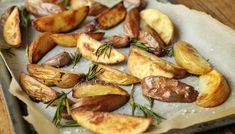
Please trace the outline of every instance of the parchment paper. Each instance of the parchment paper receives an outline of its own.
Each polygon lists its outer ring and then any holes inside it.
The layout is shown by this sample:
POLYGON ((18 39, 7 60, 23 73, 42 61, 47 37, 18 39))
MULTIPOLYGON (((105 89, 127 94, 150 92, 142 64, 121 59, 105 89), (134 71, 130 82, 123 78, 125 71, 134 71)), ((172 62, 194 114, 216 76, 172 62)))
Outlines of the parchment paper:
MULTIPOLYGON (((168 119, 163 121, 158 125, 149 131, 149 133, 162 133, 174 129, 179 129, 221 118, 235 114, 235 71, 234 73, 235 63, 234 59, 235 55, 235 31, 224 25, 207 14, 197 11, 188 9, 188 8, 182 5, 163 4, 152 0, 149 0, 148 8, 158 9, 170 17, 175 27, 175 34, 174 43, 178 40, 183 40, 192 44, 203 56, 207 58, 214 67, 216 69, 223 73, 229 83, 231 90, 231 94, 228 100, 224 104, 214 108, 202 108, 197 106, 193 103, 188 104, 180 103, 167 103, 156 101, 153 110, 168 119)), ((27 104, 29 115, 24 118, 32 124, 38 133, 43 134, 48 133, 52 134, 60 132, 77 133, 90 133, 82 128, 65 128, 57 129, 51 122, 52 117, 55 109, 53 108, 45 109, 46 105, 32 102, 19 86, 18 79, 20 72, 26 72, 26 66, 28 62, 25 53, 24 48, 13 50, 16 56, 12 58, 6 55, 3 55, 5 61, 13 77, 13 79, 10 88, 10 92, 21 100, 27 104)), ((74 52, 75 48, 70 49, 57 46, 43 58, 40 62, 41 63, 51 56, 63 50, 74 52)), ((87 71, 87 65, 90 63, 82 57, 81 62, 73 70, 77 70, 85 72, 87 71)), ((194 76, 181 80, 187 83, 194 86, 197 91, 198 89, 198 78, 194 76)), ((143 98, 141 90, 138 85, 135 94, 135 99, 140 103, 147 104, 146 100, 143 98)), ((111 30, 107 31, 106 35, 109 36, 123 33, 122 25, 120 25, 111 30)), ((121 113, 130 114, 131 110, 130 105, 127 104, 113 113, 121 113)), ((121 70, 127 71, 126 62, 113 66, 121 70)), ((110 6, 118 1, 101 0, 110 6)), ((27 37, 31 40, 39 33, 32 30, 31 37, 27 37)), ((121 49, 127 56, 128 53, 128 49, 121 49)), ((130 93, 130 87, 122 87, 130 93)), ((173 58, 165 58, 168 60, 174 62, 173 58)), ((65 67, 65 69, 71 70, 71 67, 65 67)), ((55 89, 59 90, 61 89, 55 88, 55 89)), ((1 40, 3 42, 2 37, 1 40)))

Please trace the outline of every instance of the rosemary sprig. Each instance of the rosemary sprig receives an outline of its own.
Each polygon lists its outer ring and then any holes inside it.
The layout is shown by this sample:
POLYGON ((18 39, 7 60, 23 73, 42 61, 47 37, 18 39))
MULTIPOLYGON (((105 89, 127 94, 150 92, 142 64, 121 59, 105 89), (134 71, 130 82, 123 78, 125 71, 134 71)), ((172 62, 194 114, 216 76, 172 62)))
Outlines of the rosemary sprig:
POLYGON ((102 68, 98 70, 97 71, 98 65, 94 63, 91 65, 90 66, 88 72, 86 75, 86 76, 83 81, 89 81, 95 78, 96 76, 97 75, 103 73, 104 71, 102 68))
POLYGON ((61 0, 56 3, 56 4, 66 6, 64 7, 69 6, 69 2, 70 4, 69 0, 61 0))
POLYGON ((150 47, 146 46, 144 42, 139 41, 135 38, 131 38, 130 43, 130 44, 135 46, 143 50, 148 51, 150 50, 150 47))
POLYGON ((154 104, 154 99, 150 97, 146 96, 144 96, 145 98, 149 103, 150 108, 152 109, 154 104))
POLYGON ((113 44, 109 42, 106 42, 98 48, 95 52, 95 54, 97 57, 97 59, 101 56, 103 55, 105 59, 106 55, 109 59, 111 54, 112 48, 112 46, 113 44))
POLYGON ((165 53, 166 56, 171 57, 174 55, 173 47, 169 47, 164 49, 165 53))
POLYGON ((30 22, 29 14, 25 8, 25 7, 22 6, 20 9, 20 15, 21 25, 26 28, 29 26, 30 22))
POLYGON ((27 57, 29 56, 29 46, 30 45, 26 44, 25 52, 27 57))
POLYGON ((1 53, 11 56, 9 57, 14 56, 16 55, 11 51, 13 49, 9 48, 0 48, 0 52, 3 52, 1 53))
POLYGON ((78 127, 79 126, 76 121, 72 120, 70 121, 68 121, 63 124, 59 125, 62 127, 78 127))
POLYGON ((70 56, 72 60, 71 64, 73 65, 73 69, 75 67, 80 60, 82 56, 80 52, 76 51, 73 55, 73 53, 70 53, 70 56))

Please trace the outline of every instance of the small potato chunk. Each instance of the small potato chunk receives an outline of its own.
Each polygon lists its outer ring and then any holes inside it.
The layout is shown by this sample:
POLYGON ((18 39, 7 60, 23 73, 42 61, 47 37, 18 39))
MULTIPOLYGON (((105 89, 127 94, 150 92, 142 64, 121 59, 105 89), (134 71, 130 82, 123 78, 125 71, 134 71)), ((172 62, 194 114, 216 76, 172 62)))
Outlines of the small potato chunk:
POLYGON ((54 48, 56 44, 52 41, 50 37, 52 33, 46 32, 40 35, 35 39, 34 40, 31 44, 29 48, 29 52, 28 56, 30 64, 31 63, 36 63, 48 52, 53 48, 54 48))
POLYGON ((113 94, 126 96, 130 96, 129 95, 125 90, 118 86, 110 83, 106 83, 101 81, 87 81, 89 82, 84 82, 80 84, 75 86, 73 89, 73 97, 78 98, 92 96, 102 95, 113 94))
POLYGON ((183 102, 190 103, 196 101, 197 95, 198 97, 198 92, 191 86, 177 80, 172 79, 164 77, 158 76, 151 76, 144 78, 141 82, 142 90, 144 95, 161 101, 168 102, 183 102))
POLYGON ((81 34, 78 39, 77 44, 78 52, 79 50, 82 55, 82 56, 90 60, 98 63, 109 64, 114 64, 119 63, 125 60, 125 55, 121 52, 113 48, 112 48, 111 52, 110 57, 101 55, 100 57, 96 56, 95 53, 98 48, 102 45, 104 45, 100 42, 99 42, 96 40, 85 34, 81 34))
POLYGON ((170 43, 173 38, 174 32, 174 28, 172 23, 168 16, 167 16, 158 10, 156 9, 146 9, 142 11, 141 11, 140 15, 141 17, 144 21, 146 23, 156 31, 164 42, 165 42, 166 45, 170 43))
POLYGON ((187 72, 182 68, 176 65, 158 57, 152 54, 133 46, 130 49, 130 51, 128 59, 128 69, 130 73, 131 74, 141 79, 142 79, 145 77, 153 75, 154 76, 163 76, 169 78, 182 78, 186 76, 187 74, 187 72))
POLYGON ((97 70, 102 69, 104 72, 100 74, 99 73, 96 77, 97 79, 112 83, 122 85, 128 85, 138 83, 140 82, 140 79, 125 72, 120 71, 104 65, 100 65, 100 63, 97 68, 97 70))
POLYGON ((112 7, 112 8, 106 10, 101 13, 97 16, 96 15, 96 20, 99 25, 99 28, 102 29, 108 29, 113 27, 120 23, 124 20, 127 13, 126 8, 124 6, 123 1, 120 2, 112 7))
POLYGON ((115 114, 103 112, 94 112, 86 111, 82 112, 78 111, 72 111, 71 114, 73 119, 81 126, 95 133, 106 134, 138 134, 142 133, 148 129, 151 124, 152 120, 151 118, 137 117, 131 116, 129 115, 115 114))
MULTIPOLYGON (((68 33, 66 34, 55 34, 51 35, 52 40, 57 44, 62 46, 69 47, 76 47, 77 45, 77 41, 78 37, 82 34, 80 33, 68 33)), ((102 37, 103 39, 105 33, 103 32, 87 32, 86 34, 95 39, 96 40, 102 40, 102 37)))
POLYGON ((212 70, 212 71, 199 77, 199 91, 200 93, 197 99, 196 104, 199 106, 207 108, 212 107, 218 106, 225 102, 229 96, 230 92, 230 89, 227 83, 227 82, 221 73, 215 70, 212 70))
POLYGON ((212 69, 211 65, 203 58, 193 46, 183 41, 178 41, 176 44, 176 46, 174 52, 175 59, 177 64, 182 67, 184 68, 190 73, 198 75, 202 75, 207 73, 211 71, 212 69))
POLYGON ((30 74, 31 75, 35 77, 40 81, 46 85, 49 86, 55 86, 55 85, 62 88, 70 88, 76 85, 85 75, 86 74, 81 73, 77 73, 64 70, 52 67, 47 65, 29 64, 28 63, 27 69, 30 74))
POLYGON ((14 7, 14 8, 6 20, 3 27, 3 34, 4 40, 8 43, 10 47, 14 47, 17 48, 21 46, 22 45, 20 45, 22 41, 21 37, 20 22, 20 16, 18 7, 14 7))
POLYGON ((21 73, 20 76, 20 84, 22 88, 32 99, 43 102, 44 103, 46 103, 56 98, 59 94, 59 93, 43 84, 32 77, 24 73, 21 73))
POLYGON ((78 25, 82 23, 85 19, 87 16, 89 11, 89 7, 87 6, 83 7, 81 7, 77 9, 64 11, 64 12, 59 13, 49 16, 45 16, 38 18, 35 20, 34 20, 32 24, 34 28, 40 32, 50 32, 55 33, 68 32, 78 27, 78 25))

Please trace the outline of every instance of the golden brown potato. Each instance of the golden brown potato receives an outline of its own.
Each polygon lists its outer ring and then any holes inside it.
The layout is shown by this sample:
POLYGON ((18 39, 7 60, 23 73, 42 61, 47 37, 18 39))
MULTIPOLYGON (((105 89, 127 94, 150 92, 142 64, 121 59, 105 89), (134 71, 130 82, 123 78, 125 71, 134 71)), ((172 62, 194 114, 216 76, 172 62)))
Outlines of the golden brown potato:
POLYGON ((31 63, 36 63, 49 51, 53 48, 54 48, 56 44, 52 41, 50 37, 51 33, 47 32, 40 34, 35 40, 34 38, 34 40, 31 44, 29 48, 29 52, 28 56, 30 64, 31 63))
POLYGON ((20 76, 20 84, 22 88, 32 99, 46 103, 56 98, 59 94, 59 93, 43 84, 32 77, 24 73, 21 73, 20 76))
POLYGON ((29 64, 28 63, 27 69, 30 74, 31 75, 35 77, 40 81, 46 85, 49 86, 53 86, 55 85, 62 88, 68 88, 72 87, 78 83, 85 75, 85 74, 77 72, 72 72, 56 68, 47 65, 29 64))
POLYGON ((33 27, 37 30, 41 32, 51 32, 55 33, 66 32, 70 31, 78 27, 78 25, 82 23, 85 19, 86 18, 89 11, 89 7, 87 6, 76 9, 64 11, 64 12, 59 13, 49 16, 45 16, 38 18, 32 22, 33 27))
POLYGON ((96 1, 92 0, 91 1, 90 10, 89 15, 92 16, 96 16, 106 10, 109 9, 107 6, 100 3, 96 1))
POLYGON ((22 46, 20 45, 22 41, 21 37, 20 22, 20 16, 18 7, 14 7, 14 8, 6 20, 3 27, 3 35, 4 39, 9 45, 9 46, 18 48, 18 47, 22 46))
POLYGON ((7 19, 10 15, 13 10, 16 6, 12 6, 8 8, 1 14, 1 26, 3 27, 7 19))
POLYGON ((103 81, 87 81, 89 82, 84 82, 80 84, 75 86, 73 89, 73 97, 78 98, 92 96, 102 95, 113 94, 126 96, 130 96, 129 95, 125 90, 118 86, 114 84, 102 82, 103 81))
POLYGON ((89 0, 70 0, 70 6, 72 9, 76 9, 80 7, 86 6, 90 6, 91 5, 91 1, 89 0))
POLYGON ((97 41, 89 36, 85 34, 81 34, 78 39, 77 44, 78 52, 79 50, 82 55, 82 56, 92 61, 99 63, 110 64, 114 64, 119 63, 125 60, 125 55, 121 52, 113 48, 112 48, 111 52, 110 57, 101 55, 99 58, 95 53, 98 48, 102 45, 102 43, 97 41))
POLYGON ((184 68, 190 73, 198 75, 202 75, 207 73, 211 71, 212 69, 211 65, 200 55, 196 49, 192 47, 193 46, 183 41, 178 41, 174 50, 174 54, 176 62, 178 65, 184 68))
POLYGON ((200 93, 197 99, 196 104, 202 107, 206 107, 206 108, 210 107, 214 107, 219 105, 226 101, 229 96, 230 92, 230 89, 225 79, 222 74, 215 70, 212 70, 212 71, 204 75, 201 75, 199 78, 199 91, 200 93))
POLYGON ((173 38, 174 32, 174 28, 172 23, 168 16, 167 16, 158 10, 156 9, 146 9, 142 11, 141 11, 140 15, 143 20, 159 34, 161 38, 165 43, 165 44, 169 44, 173 38))
POLYGON ((104 72, 100 74, 96 75, 96 77, 97 79, 112 83, 118 84, 121 85, 128 85, 138 83, 140 82, 140 79, 125 72, 120 71, 104 65, 100 65, 100 63, 97 68, 97 70, 101 69, 105 71, 104 72))
POLYGON ((73 119, 81 126, 95 133, 110 134, 137 134, 142 133, 148 129, 151 124, 152 120, 151 118, 137 117, 131 116, 129 115, 115 114, 103 112, 96 112, 86 111, 82 112, 76 111, 72 111, 71 114, 73 119))
POLYGON ((131 74, 141 79, 148 76, 163 76, 169 78, 182 78, 186 76, 187 74, 187 72, 182 68, 176 65, 158 57, 152 54, 133 46, 132 46, 130 50, 129 56, 128 59, 128 69, 130 73, 131 74))
POLYGON ((102 29, 108 29, 113 27, 122 22, 125 18, 127 12, 125 7, 124 6, 123 1, 120 2, 112 7, 112 8, 106 10, 101 13, 97 16, 96 15, 96 20, 99 25, 99 28, 102 29))
MULTIPOLYGON (((69 33, 65 34, 55 34, 51 35, 51 37, 53 40, 53 41, 59 45, 67 47, 76 47, 77 45, 77 40, 81 33, 69 33)), ((102 40, 102 37, 103 39, 105 33, 103 32, 86 32, 88 33, 85 33, 96 40, 102 40)))

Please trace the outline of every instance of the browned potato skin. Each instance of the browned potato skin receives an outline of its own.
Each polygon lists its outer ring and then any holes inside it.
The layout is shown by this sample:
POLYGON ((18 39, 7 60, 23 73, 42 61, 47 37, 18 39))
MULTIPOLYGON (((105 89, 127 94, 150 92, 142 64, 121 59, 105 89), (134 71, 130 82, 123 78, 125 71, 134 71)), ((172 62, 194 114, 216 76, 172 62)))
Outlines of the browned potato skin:
POLYGON ((32 63, 36 63, 48 52, 57 45, 52 41, 50 37, 52 34, 53 33, 45 32, 40 35, 35 39, 34 40, 31 44, 29 48, 29 56, 28 54, 29 62, 32 63))
POLYGON ((183 102, 190 103, 196 101, 198 94, 198 92, 191 86, 179 81, 172 79, 164 77, 158 76, 151 76, 144 78, 141 82, 142 90, 144 95, 161 101, 168 102, 183 102))
POLYGON ((99 28, 102 29, 108 29, 113 27, 117 25, 122 22, 125 18, 127 12, 125 7, 124 6, 123 1, 121 1, 121 2, 115 5, 111 8, 104 11, 97 16, 96 15, 96 20, 99 25, 99 28))
POLYGON ((60 69, 52 67, 47 65, 29 64, 28 63, 27 69, 30 74, 31 75, 35 77, 40 81, 46 85, 49 86, 55 86, 55 85, 62 88, 70 88, 76 85, 76 84, 86 75, 82 73, 78 73, 67 71, 60 69))
POLYGON ((1 26, 3 27, 7 19, 13 10, 16 6, 12 6, 8 8, 2 13, 1 18, 1 26))
POLYGON ((54 99, 58 96, 59 93, 43 84, 32 77, 24 73, 21 73, 20 76, 20 84, 22 88, 32 99, 43 102, 44 103, 46 103, 54 99))
POLYGON ((108 7, 98 2, 94 1, 92 1, 90 7, 89 15, 92 16, 96 16, 106 10, 109 9, 108 7))
POLYGON ((131 38, 138 38, 139 33, 140 17, 139 12, 137 7, 132 8, 129 12, 128 12, 123 24, 123 26, 125 34, 131 38))

